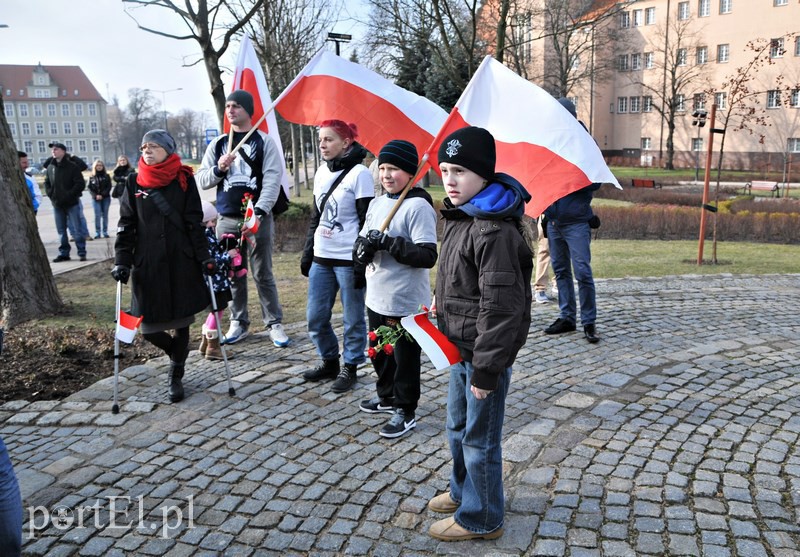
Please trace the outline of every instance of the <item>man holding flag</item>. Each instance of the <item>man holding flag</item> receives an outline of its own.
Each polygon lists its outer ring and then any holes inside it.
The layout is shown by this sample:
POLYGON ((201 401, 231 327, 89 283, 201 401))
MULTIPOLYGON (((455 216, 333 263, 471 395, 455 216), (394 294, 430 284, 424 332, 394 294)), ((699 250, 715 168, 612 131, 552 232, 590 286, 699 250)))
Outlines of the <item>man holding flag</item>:
MULTIPOLYGON (((232 92, 226 99, 225 116, 232 130, 232 134, 218 136, 208 145, 201 167, 196 176, 199 186, 203 189, 217 188, 216 206, 219 216, 217 227, 218 238, 228 233, 241 236, 245 209, 251 200, 256 222, 250 217, 247 227, 248 240, 242 243, 241 252, 245 265, 248 257, 252 263, 250 268, 257 287, 263 319, 275 346, 282 347, 288 346, 289 340, 282 327, 282 310, 272 269, 272 248, 274 229, 272 210, 278 198, 283 170, 283 159, 273 139, 265 131, 255 130, 235 153, 231 152, 253 128, 254 100, 250 93, 240 89, 232 92)), ((232 278, 231 324, 226 337, 228 343, 234 343, 248 336, 250 322, 247 306, 247 277, 232 278)))

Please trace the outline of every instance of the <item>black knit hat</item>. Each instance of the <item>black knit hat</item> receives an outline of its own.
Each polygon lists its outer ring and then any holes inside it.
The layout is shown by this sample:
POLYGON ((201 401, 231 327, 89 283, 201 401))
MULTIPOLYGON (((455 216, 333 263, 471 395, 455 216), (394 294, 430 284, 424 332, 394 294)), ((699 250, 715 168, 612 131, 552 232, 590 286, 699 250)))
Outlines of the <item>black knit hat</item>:
POLYGON ((474 172, 485 179, 490 179, 495 175, 496 152, 495 140, 491 134, 485 129, 477 127, 466 127, 455 131, 444 139, 438 150, 438 161, 458 165, 474 172))
POLYGON ((244 90, 234 90, 226 99, 226 101, 232 101, 238 103, 251 117, 254 112, 254 101, 252 95, 248 92, 244 90))
POLYGON ((390 140, 381 150, 378 157, 379 165, 386 163, 391 164, 408 173, 414 175, 418 167, 419 159, 416 147, 410 142, 403 140, 390 140))

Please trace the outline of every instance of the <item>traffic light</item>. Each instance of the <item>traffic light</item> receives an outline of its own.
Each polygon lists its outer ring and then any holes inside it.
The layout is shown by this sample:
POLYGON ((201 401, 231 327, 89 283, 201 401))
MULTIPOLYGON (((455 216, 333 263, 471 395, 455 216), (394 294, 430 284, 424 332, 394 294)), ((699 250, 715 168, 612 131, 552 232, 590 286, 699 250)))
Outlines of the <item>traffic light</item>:
POLYGON ((707 117, 707 111, 703 109, 696 109, 692 114, 693 119, 692 124, 693 126, 697 126, 701 128, 705 126, 707 117))

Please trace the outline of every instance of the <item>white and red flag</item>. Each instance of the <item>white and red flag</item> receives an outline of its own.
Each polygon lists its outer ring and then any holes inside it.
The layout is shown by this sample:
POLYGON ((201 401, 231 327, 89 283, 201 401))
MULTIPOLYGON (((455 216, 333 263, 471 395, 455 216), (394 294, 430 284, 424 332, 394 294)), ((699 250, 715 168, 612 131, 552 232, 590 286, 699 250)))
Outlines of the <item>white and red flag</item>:
POLYGON ((144 317, 135 317, 121 310, 120 309, 117 321, 116 334, 116 338, 123 342, 129 344, 133 343, 138 328, 144 317))
POLYGON ((458 348, 448 340, 446 336, 433 325, 428 318, 428 314, 426 312, 407 316, 401 319, 401 324, 405 329, 416 341, 438 371, 462 361, 458 348))
POLYGON ((320 50, 275 101, 275 109, 288 121, 306 125, 319 125, 323 120, 336 119, 357 124, 359 134, 357 141, 376 155, 386 143, 393 139, 404 139, 414 144, 420 152, 429 146, 447 118, 447 112, 431 101, 402 88, 361 65, 346 60, 325 50, 320 50))
POLYGON ((259 228, 260 222, 254 210, 254 206, 251 198, 248 198, 241 230, 243 236, 250 235, 255 235, 259 228))
MULTIPOLYGON (((274 114, 271 110, 272 103, 263 68, 257 57, 255 50, 248 35, 244 35, 240 47, 231 90, 245 90, 253 96, 254 102, 254 112, 251 116, 253 123, 260 121, 266 110, 268 114, 258 127, 258 129, 268 134, 276 144, 281 160, 285 160, 277 122, 274 114)), ((288 175, 285 166, 282 170, 281 183, 288 200, 290 196, 290 184, 288 175)), ((231 125, 225 117, 224 122, 224 133, 228 133, 231 125)))
POLYGON ((622 188, 605 163, 601 151, 590 134, 553 96, 534 84, 524 79, 499 62, 487 55, 471 79, 427 153, 435 155, 442 140, 455 130, 468 126, 477 126, 487 129, 495 137, 497 153, 496 171, 509 174, 521 182, 533 199, 526 206, 526 214, 536 218, 553 202, 592 183, 610 183, 622 188))

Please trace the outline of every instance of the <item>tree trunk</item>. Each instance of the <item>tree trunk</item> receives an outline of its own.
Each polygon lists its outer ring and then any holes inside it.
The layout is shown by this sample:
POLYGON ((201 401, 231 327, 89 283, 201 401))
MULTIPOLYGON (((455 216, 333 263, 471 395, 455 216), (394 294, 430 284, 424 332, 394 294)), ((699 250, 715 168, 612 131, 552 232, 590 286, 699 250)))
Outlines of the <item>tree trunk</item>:
POLYGON ((63 303, 57 290, 45 249, 40 238, 29 192, 19 165, 19 159, 14 149, 14 143, 5 117, 4 104, 0 95, 0 327, 11 328, 20 323, 55 313, 63 308, 63 303))

